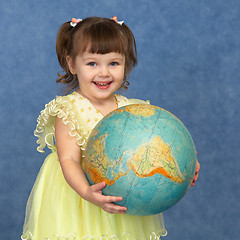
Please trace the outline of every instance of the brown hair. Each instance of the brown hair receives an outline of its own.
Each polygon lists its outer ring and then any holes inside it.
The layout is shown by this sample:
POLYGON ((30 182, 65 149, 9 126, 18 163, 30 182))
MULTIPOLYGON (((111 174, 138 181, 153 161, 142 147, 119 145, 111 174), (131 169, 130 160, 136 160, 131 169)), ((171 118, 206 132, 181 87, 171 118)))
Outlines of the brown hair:
POLYGON ((65 74, 58 73, 58 77, 57 81, 66 84, 66 93, 70 92, 78 87, 78 81, 77 76, 72 74, 69 69, 66 57, 70 56, 74 61, 77 55, 84 53, 88 48, 91 53, 107 54, 105 53, 116 52, 125 55, 125 71, 123 83, 121 87, 126 89, 129 83, 126 79, 131 70, 137 63, 137 53, 135 39, 131 31, 125 23, 121 25, 117 23, 112 19, 96 17, 89 17, 80 22, 74 27, 71 26, 69 22, 64 23, 59 30, 56 43, 56 50, 59 62, 65 74))

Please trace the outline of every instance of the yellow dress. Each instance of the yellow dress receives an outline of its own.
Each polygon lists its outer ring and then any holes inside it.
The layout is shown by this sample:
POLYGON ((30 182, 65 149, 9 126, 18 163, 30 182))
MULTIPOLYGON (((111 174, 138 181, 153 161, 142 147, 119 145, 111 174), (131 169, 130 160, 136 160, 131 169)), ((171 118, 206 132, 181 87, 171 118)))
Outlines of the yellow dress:
MULTIPOLYGON (((64 178, 58 159, 54 142, 54 133, 55 117, 57 116, 62 119, 63 123, 70 127, 69 134, 77 139, 75 140, 81 149, 84 157, 84 151, 87 139, 95 125, 103 118, 102 114, 92 106, 89 100, 83 97, 75 91, 71 94, 66 96, 56 98, 46 105, 38 118, 38 123, 34 133, 38 138, 37 142, 39 145, 37 150, 42 153, 46 145, 52 151, 45 160, 40 170, 32 190, 27 205, 23 233, 20 239, 27 240, 109 240, 144 240, 149 239, 154 240, 166 235, 162 214, 150 216, 132 216, 125 214, 111 214, 81 198, 67 183, 64 178)), ((136 103, 147 103, 143 101, 134 99, 128 99, 120 95, 115 95, 118 103, 118 107, 136 103)))

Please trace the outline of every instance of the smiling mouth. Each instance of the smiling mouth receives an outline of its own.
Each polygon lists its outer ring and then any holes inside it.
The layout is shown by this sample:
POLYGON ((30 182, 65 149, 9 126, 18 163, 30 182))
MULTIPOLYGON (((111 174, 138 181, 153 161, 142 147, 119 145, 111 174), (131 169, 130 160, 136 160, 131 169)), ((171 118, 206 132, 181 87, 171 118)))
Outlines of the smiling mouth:
POLYGON ((109 82, 92 82, 98 87, 107 87, 113 82, 111 81, 109 82))

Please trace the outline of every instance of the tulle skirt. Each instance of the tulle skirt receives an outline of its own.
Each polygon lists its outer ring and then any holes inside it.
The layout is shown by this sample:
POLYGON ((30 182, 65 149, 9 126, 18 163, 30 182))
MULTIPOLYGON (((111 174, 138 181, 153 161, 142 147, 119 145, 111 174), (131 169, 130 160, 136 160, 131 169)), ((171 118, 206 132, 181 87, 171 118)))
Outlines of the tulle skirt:
POLYGON ((125 214, 111 214, 104 211, 98 207, 81 198, 67 183, 64 178, 56 152, 52 152, 46 159, 38 175, 27 204, 22 239, 31 240, 105 240, 109 239, 114 240, 133 240, 160 239, 160 237, 166 235, 162 214, 150 216, 132 216, 125 214))

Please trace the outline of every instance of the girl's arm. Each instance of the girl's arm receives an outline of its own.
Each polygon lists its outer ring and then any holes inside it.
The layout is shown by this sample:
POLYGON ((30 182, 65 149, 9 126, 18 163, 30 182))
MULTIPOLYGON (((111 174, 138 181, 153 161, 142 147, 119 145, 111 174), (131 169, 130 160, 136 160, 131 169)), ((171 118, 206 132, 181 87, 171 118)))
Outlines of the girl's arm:
POLYGON ((76 138, 69 136, 69 127, 63 124, 62 120, 56 117, 55 126, 55 135, 57 151, 59 159, 65 179, 72 188, 84 199, 92 203, 101 208, 105 211, 111 213, 124 213, 128 208, 113 204, 113 202, 122 201, 122 197, 110 196, 106 196, 102 194, 102 189, 107 185, 103 182, 90 186, 85 174, 81 166, 81 151, 80 147, 76 143, 76 138))

